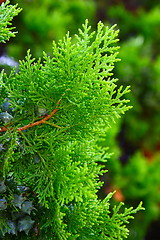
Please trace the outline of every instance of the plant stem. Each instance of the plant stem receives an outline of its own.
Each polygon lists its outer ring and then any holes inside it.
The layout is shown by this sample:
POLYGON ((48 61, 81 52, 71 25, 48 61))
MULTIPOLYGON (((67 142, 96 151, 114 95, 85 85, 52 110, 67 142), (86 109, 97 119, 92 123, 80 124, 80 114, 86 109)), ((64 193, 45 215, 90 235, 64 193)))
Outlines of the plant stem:
MULTIPOLYGON (((39 125, 44 123, 54 115, 58 110, 58 105, 59 107, 60 101, 63 99, 61 99, 57 102, 56 107, 51 113, 51 114, 48 115, 42 119, 33 123, 29 123, 29 124, 22 127, 20 127, 16 130, 18 131, 22 131, 35 126, 39 125)), ((8 128, 4 126, 0 128, 0 132, 5 132, 9 129, 8 128)), ((10 128, 11 131, 13 128, 10 128)))

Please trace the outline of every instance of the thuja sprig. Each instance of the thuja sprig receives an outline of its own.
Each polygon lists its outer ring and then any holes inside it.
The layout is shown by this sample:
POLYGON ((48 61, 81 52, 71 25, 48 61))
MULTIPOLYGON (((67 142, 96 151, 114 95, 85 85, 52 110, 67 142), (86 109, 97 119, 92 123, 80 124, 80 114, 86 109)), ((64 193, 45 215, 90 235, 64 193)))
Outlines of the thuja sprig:
POLYGON ((13 29, 15 29, 15 27, 7 27, 10 25, 13 18, 14 17, 22 10, 16 6, 18 6, 18 4, 14 5, 9 5, 10 1, 8 0, 4 3, 4 1, 0 6, 0 42, 4 42, 8 40, 9 40, 10 37, 14 37, 16 33, 17 32, 13 32, 13 29))
MULTIPOLYGON (((58 240, 85 239, 92 240, 97 239, 106 240, 127 238, 128 231, 125 225, 132 214, 141 209, 141 205, 134 211, 130 209, 119 212, 120 206, 113 209, 113 215, 109 208, 112 194, 109 194, 105 200, 98 200, 97 192, 103 183, 99 181, 99 176, 106 172, 103 165, 97 162, 106 162, 108 155, 97 146, 97 137, 104 132, 110 121, 119 117, 130 108, 123 96, 129 91, 128 87, 124 89, 116 87, 117 79, 112 78, 112 71, 117 60, 118 47, 114 46, 118 32, 111 28, 106 27, 99 21, 97 31, 92 32, 87 20, 73 42, 68 33, 63 40, 53 44, 53 58, 44 53, 44 59, 35 61, 28 50, 26 59, 20 62, 19 71, 13 70, 8 77, 5 73, 1 79, 1 90, 3 98, 1 100, 1 110, 4 110, 4 99, 9 99, 7 105, 13 108, 13 118, 7 115, 10 122, 5 123, 1 128, 0 136, 1 140, 1 163, 3 167, 1 172, 4 177, 11 173, 15 181, 35 192, 35 198, 31 198, 34 206, 36 202, 37 212, 34 216, 34 220, 39 226, 39 237, 49 240, 54 239, 58 240), (42 116, 42 112, 47 112, 46 116, 42 116)), ((19 239, 28 239, 23 236, 19 235, 19 239)), ((29 233, 29 238, 33 235, 29 233)))

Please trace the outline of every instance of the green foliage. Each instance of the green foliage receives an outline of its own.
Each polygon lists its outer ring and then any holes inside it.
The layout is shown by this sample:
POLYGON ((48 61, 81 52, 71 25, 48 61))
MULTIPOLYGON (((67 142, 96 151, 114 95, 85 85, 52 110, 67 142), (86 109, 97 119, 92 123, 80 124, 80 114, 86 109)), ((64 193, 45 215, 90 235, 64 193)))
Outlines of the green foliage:
POLYGON ((15 41, 14 39, 10 43, 8 47, 8 54, 18 60, 23 59, 29 47, 36 58, 42 57, 42 49, 47 53, 51 55, 52 53, 51 49, 53 39, 57 41, 63 38, 64 35, 69 31, 71 35, 75 34, 77 32, 77 28, 81 27, 87 17, 90 22, 93 21, 95 14, 95 4, 93 0, 62 0, 32 0, 31 4, 28 1, 14 0, 14 2, 19 4, 19 6, 23 9, 23 13, 18 15, 17 21, 13 24, 19 29, 19 33, 15 41))
POLYGON ((2 206, 3 217, 7 216, 12 224, 8 224, 12 231, 4 229, 6 240, 11 237, 6 233, 13 233, 13 239, 33 239, 39 237, 45 239, 67 240, 84 239, 125 239, 128 235, 128 231, 125 225, 134 213, 142 209, 141 204, 135 209, 131 208, 120 211, 122 204, 114 207, 113 212, 109 209, 110 199, 113 194, 109 194, 104 200, 98 200, 97 192, 102 185, 98 177, 105 172, 103 165, 98 164, 98 162, 106 162, 109 154, 97 146, 97 138, 114 119, 120 116, 131 107, 126 105, 128 101, 124 99, 123 95, 129 92, 129 88, 122 89, 122 87, 117 88, 116 84, 117 80, 111 77, 115 62, 117 61, 117 47, 113 46, 116 41, 118 31, 114 31, 114 27, 109 28, 98 22, 97 32, 92 32, 87 20, 73 42, 69 34, 57 44, 53 41, 53 59, 44 53, 43 60, 34 61, 29 50, 26 59, 20 62, 18 74, 14 69, 9 76, 1 74, 0 97, 1 111, 0 116, 1 122, 0 133, 1 149, 0 153, 1 159, 1 175, 4 179, 6 188, 5 192, 9 191, 9 199, 5 193, 8 208, 4 210, 2 206), (13 218, 13 205, 26 214, 22 217, 13 218), (16 185, 11 188, 7 182, 9 175, 16 185), (34 234, 32 227, 35 222, 39 232, 34 234), (26 186, 28 190, 18 190, 26 186), (23 206, 26 200, 28 205, 23 206), (22 196, 26 196, 25 201, 22 196), (14 234, 18 232, 18 237, 14 234))
POLYGON ((22 10, 19 8, 17 8, 17 5, 9 5, 8 6, 9 2, 8 0, 6 2, 1 4, 0 9, 0 42, 6 42, 10 37, 14 37, 16 32, 13 32, 14 27, 7 27, 12 24, 11 23, 11 22, 14 16, 18 15, 18 13, 22 10))
MULTIPOLYGON (((140 218, 138 217, 133 224, 132 229, 136 229, 137 240, 141 240, 147 230, 150 223, 153 219, 158 219, 160 215, 159 206, 160 199, 159 192, 160 181, 159 176, 159 172, 160 164, 159 159, 160 155, 158 154, 154 157, 154 161, 147 161, 143 154, 140 152, 138 152, 131 157, 129 162, 126 166, 121 169, 121 175, 117 176, 119 180, 120 184, 119 185, 122 191, 128 202, 133 202, 133 200, 136 202, 142 199, 145 209, 143 213, 140 218), (141 220, 143 222, 141 230, 138 226, 141 220), (128 185, 130 186, 128 189, 128 185)), ((128 238, 131 239, 133 238, 128 238)))
MULTIPOLYGON (((159 66, 159 41, 160 37, 158 29, 160 18, 160 6, 154 1, 153 8, 146 10, 148 4, 142 4, 142 7, 137 8, 136 11, 129 10, 121 4, 111 6, 107 12, 112 23, 116 22, 121 30, 120 33, 121 44, 119 57, 123 60, 117 63, 115 73, 120 80, 118 84, 123 84, 124 86, 131 85, 131 91, 127 96, 131 101, 134 106, 131 111, 128 111, 125 115, 122 121, 122 127, 124 131, 123 139, 119 140, 123 143, 120 143, 122 148, 125 148, 126 152, 130 152, 127 149, 131 149, 135 148, 142 153, 147 152, 151 155, 158 150, 160 139, 160 127, 158 122, 160 109, 159 104, 160 100, 159 87, 160 89, 159 66)), ((110 172, 115 171, 112 162, 108 167, 110 172)), ((154 178, 154 171, 152 176, 150 173, 150 178, 154 178)), ((119 166, 119 174, 121 174, 121 169, 119 166)), ((132 154, 126 157, 129 159, 132 154)), ((120 184, 118 180, 116 184, 120 184)), ((124 149, 122 149, 122 156, 123 152, 124 149)))
POLYGON ((121 30, 120 34, 122 39, 124 40, 136 35, 143 35, 145 38, 145 40, 149 40, 152 42, 158 41, 160 36, 159 33, 158 28, 160 20, 160 8, 159 4, 156 5, 152 8, 147 11, 143 8, 138 8, 136 12, 136 15, 135 13, 131 11, 127 11, 127 9, 121 4, 117 4, 116 6, 114 5, 109 8, 108 13, 109 18, 114 22, 118 23, 122 30, 121 30))
MULTIPOLYGON (((160 130, 158 122, 160 106, 159 108, 160 95, 159 92, 160 81, 158 68, 159 64, 159 54, 158 47, 157 43, 159 42, 159 34, 157 30, 157 25, 158 27, 160 19, 159 17, 160 9, 158 6, 146 13, 143 11, 138 11, 137 19, 134 23, 137 21, 137 27, 134 26, 133 22, 130 22, 130 26, 128 30, 126 30, 122 38, 127 34, 131 33, 136 35, 131 37, 127 40, 121 43, 120 56, 122 62, 117 63, 116 74, 120 78, 123 85, 128 85, 129 83, 132 87, 132 91, 129 95, 131 102, 134 102, 134 107, 125 117, 125 123, 127 126, 127 130, 128 134, 127 138, 137 145, 140 144, 152 150, 154 149, 156 145, 160 140, 159 136, 160 134, 160 130), (134 27, 135 28, 137 32, 134 31, 134 27), (121 63, 124 62, 125 66, 121 63), (130 53, 128 56, 128 50, 130 53), (132 125, 132 128, 129 127, 132 125)), ((119 11, 120 17, 120 21, 119 25, 123 24, 123 19, 125 14, 121 14, 119 11)), ((131 17, 135 19, 137 18, 132 14, 123 9, 123 11, 131 17)))

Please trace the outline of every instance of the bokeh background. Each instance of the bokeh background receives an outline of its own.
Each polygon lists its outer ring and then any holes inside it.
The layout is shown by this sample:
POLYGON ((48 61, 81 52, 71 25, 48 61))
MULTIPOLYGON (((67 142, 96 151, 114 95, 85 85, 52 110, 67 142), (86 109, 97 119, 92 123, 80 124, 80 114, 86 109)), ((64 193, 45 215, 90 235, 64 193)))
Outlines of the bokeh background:
POLYGON ((133 107, 120 119, 102 136, 97 140, 97 144, 102 147, 109 146, 109 151, 114 153, 105 165, 109 172, 102 177, 104 185, 99 193, 99 197, 103 198, 111 191, 116 190, 112 204, 123 200, 127 206, 136 206, 141 200, 146 210, 137 214, 129 227, 130 231, 129 240, 160 240, 160 0, 154 0, 69 0, 11 0, 11 4, 18 4, 24 10, 14 19, 13 24, 16 28, 18 32, 16 38, 12 39, 6 44, 0 44, 0 67, 9 73, 13 66, 18 67, 18 60, 23 59, 30 48, 32 55, 36 58, 43 57, 43 50, 52 56, 52 40, 58 41, 69 31, 71 36, 75 35, 87 17, 93 30, 96 26, 98 21, 102 21, 107 25, 117 24, 116 28, 120 29, 118 46, 120 46, 119 54, 120 62, 117 62, 114 71, 114 77, 119 78, 118 85, 131 86, 131 92, 125 97, 130 99, 130 103, 133 107))

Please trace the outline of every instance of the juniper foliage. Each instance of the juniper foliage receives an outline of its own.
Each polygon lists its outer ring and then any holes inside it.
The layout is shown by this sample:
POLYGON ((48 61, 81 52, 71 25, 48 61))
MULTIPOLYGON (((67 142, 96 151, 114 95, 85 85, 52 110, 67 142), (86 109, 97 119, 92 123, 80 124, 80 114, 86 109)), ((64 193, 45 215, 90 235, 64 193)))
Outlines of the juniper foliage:
POLYGON ((53 57, 47 56, 44 52, 44 58, 36 61, 28 51, 26 59, 20 62, 19 71, 13 70, 9 76, 2 71, 0 81, 0 103, 1 107, 0 118, 1 122, 0 129, 0 146, 1 182, 0 195, 4 194, 0 206, 1 213, 0 228, 2 238, 9 239, 11 233, 13 239, 40 239, 73 240, 116 239, 120 240, 128 237, 128 230, 126 224, 138 210, 142 209, 141 204, 136 208, 120 210, 122 203, 110 210, 110 199, 114 193, 110 193, 103 201, 98 199, 97 192, 102 185, 98 177, 105 172, 103 165, 98 164, 98 162, 105 162, 109 156, 96 145, 97 138, 110 123, 130 108, 127 104, 127 100, 123 99, 123 95, 129 91, 128 87, 124 89, 121 87, 117 90, 116 83, 117 79, 112 78, 112 71, 117 60, 118 47, 114 46, 118 32, 114 30, 114 26, 110 28, 106 27, 99 21, 96 32, 92 32, 87 20, 73 41, 68 34, 57 44, 53 41, 53 57))

